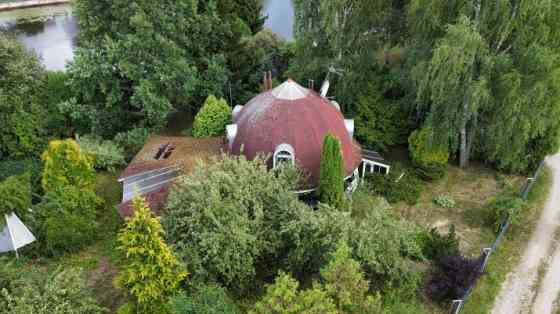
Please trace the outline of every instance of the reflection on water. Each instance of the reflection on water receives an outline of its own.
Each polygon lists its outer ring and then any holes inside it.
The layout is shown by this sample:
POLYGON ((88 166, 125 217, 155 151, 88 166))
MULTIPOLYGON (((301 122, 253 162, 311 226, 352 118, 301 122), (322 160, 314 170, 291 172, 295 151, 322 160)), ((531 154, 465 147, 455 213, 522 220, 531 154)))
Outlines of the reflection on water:
POLYGON ((74 41, 78 32, 77 22, 72 14, 72 9, 70 5, 56 5, 51 6, 31 8, 2 12, 0 12, 0 26, 16 33, 19 40, 23 42, 28 49, 33 50, 40 56, 45 67, 50 70, 63 70, 66 62, 73 59, 73 55, 74 41))
POLYGON ((269 15, 264 27, 267 27, 279 35, 288 40, 293 40, 293 34, 294 10, 292 0, 265 0, 264 7, 264 16, 269 15))
MULTIPOLYGON (((16 33, 19 40, 23 42, 28 49, 33 50, 40 56, 45 67, 50 70, 62 70, 67 62, 73 60, 73 50, 75 46, 75 38, 79 31, 76 19, 72 14, 72 8, 70 4, 29 8, 0 12, 0 28, 5 28, 16 33)), ((268 16, 265 26, 271 29, 276 33, 289 40, 293 39, 293 28, 294 12, 292 0, 265 0, 263 14, 268 16)))

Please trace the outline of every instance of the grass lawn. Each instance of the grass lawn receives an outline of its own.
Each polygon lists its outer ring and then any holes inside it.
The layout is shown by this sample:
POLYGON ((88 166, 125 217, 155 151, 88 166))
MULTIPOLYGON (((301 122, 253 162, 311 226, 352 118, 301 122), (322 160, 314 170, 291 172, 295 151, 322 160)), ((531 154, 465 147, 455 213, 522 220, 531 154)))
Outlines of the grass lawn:
POLYGON ((534 186, 529 196, 528 205, 522 213, 521 218, 522 223, 514 226, 509 229, 503 241, 499 247, 492 255, 486 268, 486 272, 480 280, 470 296, 466 302, 463 313, 473 314, 486 313, 490 312, 494 303, 495 298, 499 292, 507 274, 519 263, 520 259, 533 232, 541 212, 545 205, 551 183, 551 171, 546 167, 538 181, 534 186))
POLYGON ((478 256, 483 248, 494 240, 494 231, 490 228, 483 225, 481 211, 492 197, 500 193, 503 189, 503 182, 507 181, 521 188, 522 177, 500 175, 495 171, 479 165, 473 165, 463 170, 454 166, 450 166, 447 175, 441 180, 426 183, 418 203, 412 206, 402 203, 394 204, 393 209, 403 218, 431 228, 435 227, 441 232, 447 232, 451 225, 455 226, 457 235, 460 240, 460 248, 465 255, 478 256), (444 208, 435 204, 434 199, 441 195, 450 196, 457 204, 452 208, 444 208))

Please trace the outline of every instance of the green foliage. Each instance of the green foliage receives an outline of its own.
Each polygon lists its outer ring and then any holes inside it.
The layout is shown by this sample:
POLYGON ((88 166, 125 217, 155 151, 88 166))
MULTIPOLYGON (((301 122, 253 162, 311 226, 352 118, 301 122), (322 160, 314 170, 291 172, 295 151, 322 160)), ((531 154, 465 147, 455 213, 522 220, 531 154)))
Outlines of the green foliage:
POLYGON ((318 190, 318 195, 321 202, 328 204, 335 208, 341 208, 344 201, 344 168, 342 156, 340 140, 331 134, 327 134, 323 141, 320 169, 320 176, 318 190))
POLYGON ((45 192, 51 191, 61 187, 69 186, 73 186, 83 190, 92 190, 95 183, 95 174, 94 165, 91 156, 84 152, 76 142, 72 139, 68 139, 63 141, 59 140, 51 141, 47 150, 43 153, 42 158, 44 164, 42 178, 42 186, 45 192))
POLYGON ((27 51, 23 44, 17 41, 15 37, 0 31, 0 71, 1 75, 0 80, 0 159, 38 156, 45 146, 47 137, 45 121, 46 111, 41 105, 38 93, 40 89, 44 70, 35 54, 27 51))
POLYGON ((149 130, 145 128, 136 128, 126 132, 117 134, 114 139, 115 143, 124 150, 126 160, 131 160, 141 149, 145 144, 150 134, 149 130))
POLYGON ((86 136, 80 137, 78 141, 80 148, 86 153, 94 157, 95 167, 96 169, 107 170, 113 172, 118 168, 126 165, 123 149, 114 142, 112 141, 103 140, 97 136, 87 135, 86 136))
POLYGON ((456 205, 456 203, 454 199, 449 195, 439 195, 434 199, 434 203, 439 206, 443 208, 447 208, 450 209, 455 207, 456 205))
POLYGON ((11 284, 11 289, 7 290, 5 289, 0 291, 0 313, 5 314, 53 313, 54 314, 97 314, 106 313, 106 309, 99 306, 88 289, 81 270, 73 268, 63 270, 58 270, 46 278, 42 278, 34 280, 19 281, 11 284))
POLYGON ((409 140, 409 147, 411 158, 419 176, 425 179, 432 180, 436 180, 442 178, 445 174, 447 170, 449 155, 449 153, 446 145, 438 145, 430 142, 430 138, 432 131, 430 128, 424 128, 421 130, 417 130, 410 135, 409 140))
POLYGON ((199 314, 236 314, 241 313, 233 301, 227 294, 224 288, 216 285, 204 285, 195 287, 195 291, 192 293, 182 293, 170 299, 168 306, 169 313, 176 314, 196 313, 199 314))
POLYGON ((5 226, 5 221, 4 216, 13 212, 14 212, 20 217, 31 207, 32 197, 32 190, 29 173, 23 175, 10 177, 4 181, 0 181, 0 227, 5 226))
POLYGON ((271 313, 278 314, 294 314, 299 313, 320 314, 334 314, 338 312, 332 299, 328 297, 327 293, 319 287, 302 291, 298 291, 299 283, 288 275, 284 273, 279 273, 275 280, 274 284, 267 287, 265 296, 260 301, 255 304, 254 309, 249 313, 254 314, 267 314, 271 313))
POLYGON ((375 296, 368 295, 369 291, 369 283, 365 278, 359 262, 351 258, 351 251, 346 243, 341 242, 338 246, 336 250, 332 255, 331 260, 321 271, 321 275, 324 281, 324 288, 328 295, 332 297, 340 312, 349 314, 356 313, 381 313, 382 310, 379 296, 375 296))
POLYGON ((61 104, 70 100, 73 96, 72 91, 67 85, 69 75, 63 71, 46 71, 42 83, 39 95, 42 107, 47 111, 46 120, 47 127, 50 135, 57 137, 69 137, 73 136, 73 128, 70 124, 70 117, 61 110, 61 104))
POLYGON ((41 203, 34 207, 33 212, 27 215, 28 219, 33 227, 35 235, 38 239, 41 246, 45 253, 54 256, 59 255, 65 252, 76 252, 93 242, 97 238, 98 224, 96 220, 97 209, 101 206, 102 201, 93 191, 80 189, 75 186, 69 185, 59 187, 46 193, 43 197, 41 203))
POLYGON ((436 228, 433 228, 428 231, 424 230, 418 233, 417 241, 422 248, 423 255, 428 259, 438 261, 444 257, 451 256, 455 256, 459 254, 459 240, 456 235, 454 225, 452 225, 447 235, 440 234, 436 228))
POLYGON ((164 241, 164 232, 158 218, 154 217, 142 198, 138 197, 134 199, 134 216, 126 222, 126 226, 121 230, 118 236, 119 245, 118 249, 124 257, 123 266, 118 278, 119 283, 126 288, 136 301, 140 310, 149 313, 160 310, 167 301, 167 299, 178 291, 180 283, 186 279, 187 273, 181 269, 181 265, 173 255, 171 250, 164 241))
POLYGON ((494 228, 498 232, 502 224, 509 218, 511 224, 519 224, 520 211, 524 208, 525 202, 521 199, 516 191, 511 187, 505 187, 507 188, 495 197, 492 198, 484 208, 483 212, 485 224, 489 227, 494 228))
POLYGON ((224 99, 218 99, 211 94, 206 100, 200 111, 198 113, 195 118, 193 126, 192 135, 197 138, 217 137, 225 134, 226 125, 231 123, 231 109, 224 99))
POLYGON ((253 161, 248 161, 243 157, 222 156, 219 161, 215 161, 205 167, 199 167, 189 176, 179 179, 176 188, 172 190, 168 198, 167 213, 163 219, 163 223, 170 239, 192 272, 196 281, 210 279, 218 281, 227 286, 241 289, 249 284, 255 274, 255 264, 259 258, 269 258, 273 260, 283 243, 280 233, 282 222, 288 221, 292 212, 303 206, 292 192, 297 182, 291 182, 290 176, 283 176, 283 169, 278 172, 268 171, 264 159, 258 158, 253 161))
POLYGON ((409 171, 407 172, 398 166, 392 168, 390 173, 386 175, 375 173, 366 175, 367 188, 371 189, 372 192, 385 198, 391 203, 404 202, 409 205, 415 205, 419 199, 424 185, 421 180, 418 179, 415 174, 409 171))

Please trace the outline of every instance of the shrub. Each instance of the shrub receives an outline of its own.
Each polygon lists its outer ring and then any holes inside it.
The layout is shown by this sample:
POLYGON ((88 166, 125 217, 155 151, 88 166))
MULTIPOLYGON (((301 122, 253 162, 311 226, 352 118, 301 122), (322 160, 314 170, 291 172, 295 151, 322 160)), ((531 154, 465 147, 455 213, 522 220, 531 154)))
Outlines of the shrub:
POLYGON ((449 156, 449 152, 446 146, 430 143, 429 138, 431 131, 428 127, 423 129, 414 131, 409 138, 409 148, 412 161, 416 168, 418 175, 422 178, 428 180, 436 180, 441 178, 445 175, 448 164, 449 156))
POLYGON ((283 222, 290 221, 294 211, 304 206, 291 191, 297 182, 288 181, 293 176, 285 176, 280 171, 269 171, 262 157, 250 162, 243 157, 222 156, 221 161, 216 160, 206 167, 199 167, 189 176, 180 178, 168 197, 167 212, 163 220, 169 239, 184 258, 196 281, 215 280, 227 286, 241 289, 251 282, 256 270, 255 264, 258 259, 276 260, 277 254, 284 243, 280 231, 283 222))
POLYGON ((441 207, 450 209, 455 207, 456 206, 456 202, 455 201, 451 196, 447 195, 439 195, 434 199, 434 203, 439 206, 441 207))
POLYGON ((224 99, 219 99, 212 95, 209 95, 201 109, 196 116, 194 121, 192 133, 194 137, 199 138, 215 137, 224 135, 225 131, 226 125, 230 123, 232 119, 231 110, 227 103, 224 99))
POLYGON ((181 265, 173 255, 171 250, 164 241, 164 232, 158 218, 154 217, 143 199, 139 197, 133 200, 134 216, 126 222, 125 227, 119 232, 118 239, 119 245, 118 249, 124 257, 122 269, 118 277, 118 282, 127 288, 137 303, 140 310, 149 313, 160 311, 167 299, 179 290, 179 284, 186 278, 187 273, 181 270, 181 265))
POLYGON ((316 287, 303 291, 298 291, 299 284, 295 279, 284 273, 280 273, 276 278, 274 284, 267 287, 265 296, 260 301, 255 304, 254 309, 248 312, 252 314, 269 314, 271 313, 286 314, 307 313, 312 314, 334 314, 338 312, 333 301, 321 287, 316 287))
POLYGON ((339 139, 335 136, 331 134, 327 134, 323 141, 323 145, 320 166, 320 176, 318 190, 319 201, 330 205, 335 208, 341 208, 344 200, 344 168, 341 150, 341 144, 339 139))
POLYGON ((101 199, 92 191, 84 191, 72 186, 65 186, 46 193, 41 201, 30 215, 32 219, 32 225, 40 244, 47 254, 52 255, 58 255, 65 252, 75 252, 95 241, 97 233, 98 227, 96 220, 97 209, 102 203, 101 199))
POLYGON ((448 256, 441 259, 435 272, 431 277, 427 284, 426 291, 427 295, 434 301, 441 302, 461 298, 472 284, 480 277, 480 260, 467 258, 460 255, 454 256, 448 256))
POLYGON ((95 183, 95 176, 94 165, 91 156, 84 152, 76 142, 72 139, 68 139, 63 141, 57 140, 49 142, 49 148, 43 153, 42 158, 44 165, 42 177, 42 187, 46 193, 60 187, 69 186, 73 186, 83 190, 93 190, 95 183))
POLYGON ((397 166, 387 175, 375 173, 366 175, 366 180, 368 183, 367 187, 371 189, 373 192, 386 198, 391 203, 396 203, 402 201, 411 206, 417 203, 423 189, 423 183, 418 179, 414 173, 402 171, 400 167, 397 166))
POLYGON ((501 224, 508 218, 513 225, 519 223, 519 213, 522 209, 524 205, 524 202, 512 188, 508 187, 498 195, 489 201, 489 202, 484 209, 484 220, 486 225, 499 231, 501 224))
POLYGON ((447 256, 455 256, 459 254, 459 242, 455 232, 455 226, 452 225, 447 235, 441 235, 437 230, 437 228, 433 228, 428 231, 423 231, 418 234, 419 239, 418 240, 421 244, 424 257, 429 258, 427 259, 438 261, 447 256))
POLYGON ((182 293, 172 298, 168 304, 167 308, 170 313, 175 314, 195 313, 200 314, 237 314, 241 312, 230 297, 227 294, 225 289, 216 285, 201 285, 196 287, 192 293, 182 293))
POLYGON ((0 291, 0 314, 18 314, 41 313, 64 314, 72 313, 95 314, 106 313, 106 309, 99 306, 86 286, 82 271, 79 269, 70 268, 65 270, 58 270, 48 277, 34 280, 18 281, 18 285, 13 287, 9 293, 7 290, 0 291))
POLYGON ((4 215, 14 212, 20 217, 30 208, 32 200, 32 191, 29 174, 25 174, 23 175, 10 177, 0 183, 0 231, 5 223, 4 215))
POLYGON ((115 142, 105 140, 93 135, 87 135, 79 138, 78 142, 82 150, 94 157, 95 167, 97 169, 106 170, 114 172, 116 168, 126 165, 123 149, 118 146, 115 142))
POLYGON ((117 134, 114 139, 114 143, 123 149, 126 161, 129 161, 140 151, 145 144, 150 134, 149 130, 145 128, 136 128, 126 132, 117 134))

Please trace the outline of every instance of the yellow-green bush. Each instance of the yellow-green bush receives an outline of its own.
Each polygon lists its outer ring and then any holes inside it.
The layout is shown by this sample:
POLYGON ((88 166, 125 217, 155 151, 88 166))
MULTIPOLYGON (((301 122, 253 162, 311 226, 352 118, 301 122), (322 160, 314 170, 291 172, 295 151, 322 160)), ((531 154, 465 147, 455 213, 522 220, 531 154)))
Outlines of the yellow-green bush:
POLYGON ((227 103, 224 99, 219 99, 212 95, 209 95, 203 106, 196 116, 193 126, 192 135, 197 138, 203 138, 220 136, 225 134, 226 125, 230 123, 232 119, 231 110, 227 103))
POLYGON ((430 180, 434 180, 442 178, 445 175, 449 158, 449 151, 447 146, 434 143, 430 143, 429 138, 431 129, 427 128, 423 128, 412 133, 409 139, 409 149, 412 161, 419 176, 424 179, 430 180))

